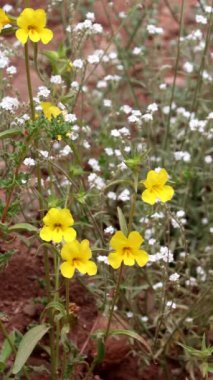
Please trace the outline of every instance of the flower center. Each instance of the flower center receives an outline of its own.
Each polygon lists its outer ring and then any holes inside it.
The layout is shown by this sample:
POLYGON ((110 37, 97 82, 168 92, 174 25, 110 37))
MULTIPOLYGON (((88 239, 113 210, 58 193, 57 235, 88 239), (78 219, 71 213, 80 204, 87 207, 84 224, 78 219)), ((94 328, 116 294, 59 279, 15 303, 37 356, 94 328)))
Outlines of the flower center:
POLYGON ((28 31, 33 33, 36 32, 37 32, 37 27, 33 25, 29 25, 27 29, 28 29, 28 31))
POLYGON ((123 255, 129 257, 132 255, 132 251, 130 247, 124 247, 123 250, 123 255))

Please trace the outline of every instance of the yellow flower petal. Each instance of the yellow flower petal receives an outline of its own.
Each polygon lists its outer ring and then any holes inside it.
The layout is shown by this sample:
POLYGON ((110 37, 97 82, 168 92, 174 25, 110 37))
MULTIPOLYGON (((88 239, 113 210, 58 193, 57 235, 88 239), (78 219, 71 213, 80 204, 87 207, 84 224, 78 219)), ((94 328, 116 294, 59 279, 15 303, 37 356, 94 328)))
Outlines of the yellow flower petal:
POLYGON ((64 244, 61 251, 61 255, 62 259, 66 261, 70 260, 70 261, 75 257, 79 255, 79 242, 76 240, 73 241, 65 244, 64 244))
POLYGON ((40 231, 40 235, 39 233, 41 239, 48 242, 52 240, 52 230, 48 227, 44 226, 40 231))
POLYGON ((31 8, 25 8, 17 19, 17 25, 21 28, 27 29, 29 25, 33 25, 35 21, 34 15, 35 11, 31 8))
POLYGON ((160 189, 157 191, 159 199, 164 203, 171 200, 174 194, 174 189, 170 186, 166 185, 161 188, 163 189, 160 189))
POLYGON ((115 252, 113 252, 109 254, 108 259, 109 263, 114 269, 118 269, 121 265, 123 259, 121 255, 120 255, 115 252))
POLYGON ((32 29, 30 30, 29 31, 29 37, 31 41, 36 43, 37 42, 40 40, 40 35, 37 30, 32 29))
POLYGON ((38 9, 34 11, 34 19, 37 25, 39 25, 39 28, 44 28, 46 25, 46 12, 42 9, 38 9))
POLYGON ((88 260, 86 265, 87 269, 87 274, 91 276, 96 275, 97 271, 97 265, 92 261, 88 260))
POLYGON ((133 247, 139 248, 143 242, 144 240, 140 234, 136 231, 133 231, 129 234, 128 239, 128 244, 132 246, 133 247))
POLYGON ((16 32, 16 38, 23 44, 25 44, 27 42, 28 38, 28 34, 26 30, 24 29, 18 29, 16 32))
POLYGON ((41 31, 40 36, 41 40, 43 44, 47 44, 51 41, 53 37, 53 33, 50 29, 46 28, 45 28, 41 31))
POLYGON ((133 256, 132 255, 128 256, 130 255, 125 255, 123 259, 125 265, 129 266, 133 266, 135 264, 135 260, 133 256))
POLYGON ((110 246, 115 250, 117 250, 121 248, 126 245, 127 245, 127 238, 123 233, 122 231, 117 231, 111 239, 110 242, 110 246))
POLYGON ((88 260, 92 257, 92 253, 89 245, 89 241, 86 239, 85 239, 81 242, 80 249, 82 253, 82 254, 86 260, 88 260))
POLYGON ((61 264, 60 268, 62 275, 66 278, 72 278, 74 274, 75 270, 74 266, 69 262, 65 262, 61 264))
POLYGON ((73 228, 69 227, 67 228, 65 228, 67 229, 63 231, 63 237, 66 243, 67 242, 73 242, 71 241, 75 240, 77 234, 75 230, 73 228))
POLYGON ((150 189, 145 189, 147 190, 143 191, 142 196, 142 200, 146 203, 153 205, 155 204, 157 198, 155 193, 154 192, 149 190, 150 189))
POLYGON ((166 170, 162 168, 159 172, 158 175, 158 180, 161 185, 166 185, 164 184, 168 181, 169 177, 168 174, 166 170))
POLYGON ((145 266, 146 264, 149 260, 149 256, 146 251, 142 250, 138 250, 138 252, 134 253, 135 261, 136 259, 137 264, 141 267, 145 266))
POLYGON ((56 228, 52 230, 52 238, 51 240, 56 243, 60 243, 62 240, 63 236, 63 232, 61 228, 56 228))

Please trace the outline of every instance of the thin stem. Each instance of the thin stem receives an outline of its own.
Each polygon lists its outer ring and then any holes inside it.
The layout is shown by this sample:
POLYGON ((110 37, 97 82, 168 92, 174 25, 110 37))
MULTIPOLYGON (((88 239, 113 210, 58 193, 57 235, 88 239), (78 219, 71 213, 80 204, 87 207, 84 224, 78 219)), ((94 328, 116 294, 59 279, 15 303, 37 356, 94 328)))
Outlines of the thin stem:
POLYGON ((30 103, 31 115, 33 122, 35 119, 35 115, 34 104, 33 100, 32 87, 30 73, 29 56, 28 42, 26 42, 25 46, 24 44, 25 56, 25 65, 27 78, 27 82, 29 98, 30 103))
POLYGON ((128 229, 128 233, 130 233, 131 232, 133 220, 136 206, 137 195, 138 183, 138 174, 137 172, 134 176, 134 187, 135 191, 132 197, 132 199, 130 211, 129 218, 128 229))
POLYGON ((69 302, 70 304, 69 296, 70 284, 69 279, 65 279, 66 295, 66 307, 67 317, 69 314, 69 302))
POLYGON ((114 295, 112 302, 111 308, 110 310, 109 317, 106 329, 105 335, 104 336, 106 341, 107 336, 108 337, 113 316, 115 304, 116 304, 119 292, 120 285, 122 276, 123 266, 123 261, 122 264, 121 264, 118 276, 118 278, 114 295))
POLYGON ((179 32, 178 42, 177 49, 177 54, 176 59, 174 76, 173 80, 171 98, 170 97, 169 113, 167 123, 165 136, 163 144, 163 148, 165 152, 167 150, 168 138, 169 138, 170 126, 172 110, 172 106, 174 99, 176 83, 177 76, 178 70, 179 61, 180 57, 180 51, 181 39, 182 31, 184 23, 184 16, 183 18, 184 12, 184 6, 185 2, 186 1, 182 0, 181 7, 180 25, 179 32))

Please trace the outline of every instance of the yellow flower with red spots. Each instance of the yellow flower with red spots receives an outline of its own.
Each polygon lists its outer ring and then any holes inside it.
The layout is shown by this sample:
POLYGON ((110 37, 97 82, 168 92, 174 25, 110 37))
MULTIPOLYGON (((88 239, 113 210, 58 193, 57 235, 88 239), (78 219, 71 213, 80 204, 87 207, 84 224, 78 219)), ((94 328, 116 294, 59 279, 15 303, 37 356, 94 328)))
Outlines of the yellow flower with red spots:
POLYGON ((40 104, 45 117, 46 118, 49 120, 52 120, 50 119, 55 118, 61 114, 63 112, 56 106, 55 106, 50 102, 41 102, 40 104))
POLYGON ((78 270, 82 274, 87 274, 91 276, 97 274, 97 266, 94 262, 90 260, 92 256, 91 250, 89 246, 89 241, 85 239, 81 242, 75 240, 69 243, 65 243, 61 251, 61 256, 64 261, 60 267, 62 275, 67 278, 73 278, 75 270, 78 270))
POLYGON ((75 223, 69 209, 51 208, 48 212, 43 219, 44 227, 40 231, 40 235, 41 239, 48 242, 51 241, 58 243, 63 242, 61 241, 69 242, 73 241, 76 237, 76 232, 71 226, 75 223))
POLYGON ((167 185, 166 184, 169 178, 167 171, 164 169, 160 169, 159 171, 151 170, 148 172, 146 180, 142 181, 142 182, 146 188, 147 189, 143 191, 142 196, 142 200, 147 203, 152 205, 154 204, 159 200, 164 203, 171 200, 174 194, 174 190, 171 186, 167 185))
POLYGON ((5 25, 9 24, 10 22, 10 21, 4 10, 0 8, 0 33, 1 31, 5 25))
POLYGON ((133 266, 136 262, 141 268, 149 261, 149 256, 146 251, 139 249, 144 240, 140 234, 136 231, 131 231, 127 238, 122 231, 117 231, 111 239, 110 244, 114 251, 109 254, 108 259, 109 263, 114 269, 118 269, 121 265, 123 261, 123 263, 128 266, 133 266))
POLYGON ((47 44, 51 41, 53 37, 53 33, 50 29, 46 28, 46 12, 42 9, 37 9, 35 10, 31 8, 25 8, 17 19, 17 24, 19 28, 17 29, 16 34, 17 39, 23 44, 26 44, 28 38, 33 42, 37 43, 41 40, 42 44, 47 44))

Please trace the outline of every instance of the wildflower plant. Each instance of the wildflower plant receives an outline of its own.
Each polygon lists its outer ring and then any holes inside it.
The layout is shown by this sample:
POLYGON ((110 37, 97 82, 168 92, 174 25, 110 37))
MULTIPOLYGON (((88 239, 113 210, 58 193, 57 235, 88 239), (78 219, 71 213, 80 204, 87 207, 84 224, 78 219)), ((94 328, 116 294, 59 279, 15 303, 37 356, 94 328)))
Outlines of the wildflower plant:
MULTIPOLYGON (((52 380, 74 378, 90 379, 96 374, 96 366, 104 360, 112 336, 124 335, 130 339, 132 351, 142 369, 158 362, 166 378, 171 364, 168 359, 175 352, 178 362, 174 372, 180 377, 190 376, 196 378, 196 364, 191 359, 189 372, 185 359, 192 347, 199 347, 203 336, 207 336, 199 355, 203 377, 208 378, 209 365, 209 353, 203 358, 202 353, 207 347, 208 331, 212 321, 211 294, 212 258, 212 208, 211 203, 212 123, 211 94, 212 82, 210 41, 213 7, 204 1, 190 11, 194 23, 185 24, 185 0, 177 9, 171 4, 164 5, 177 28, 175 37, 168 38, 166 25, 161 25, 160 6, 156 1, 142 5, 136 0, 119 12, 116 2, 109 2, 105 9, 111 32, 101 25, 95 1, 84 7, 82 3, 51 1, 47 10, 30 8, 33 2, 25 1, 25 8, 20 10, 8 5, 0 9, 0 112, 1 116, 0 137, 1 148, 0 211, 1 216, 0 231, 3 244, 19 240, 28 247, 30 253, 39 252, 43 260, 45 297, 39 322, 29 327, 24 335, 10 333, 0 311, 0 328, 5 340, 0 355, 0 375, 30 378, 35 370, 28 359, 36 345, 46 334, 45 351, 49 356, 47 369, 52 380), (92 320, 83 345, 74 339, 76 321, 84 325, 75 295, 75 284, 81 284, 85 293, 93 297, 97 319, 92 320), (15 76, 19 75, 17 61, 21 62, 25 68, 24 80, 28 94, 28 101, 24 101, 14 83, 15 76), (63 37, 58 45, 52 17, 63 27, 63 37), (96 343, 92 361, 87 358, 91 338, 96 343), (14 360, 10 370, 7 361, 11 355, 14 360), (39 79, 38 89, 32 78, 37 75, 39 79), (104 322, 100 329, 96 329, 100 317, 104 322), (180 347, 184 348, 185 357, 179 356, 180 347)), ((0 258, 0 269, 10 268, 10 259, 19 255, 10 249, 0 258)), ((176 378, 171 370, 171 380, 176 378)))

